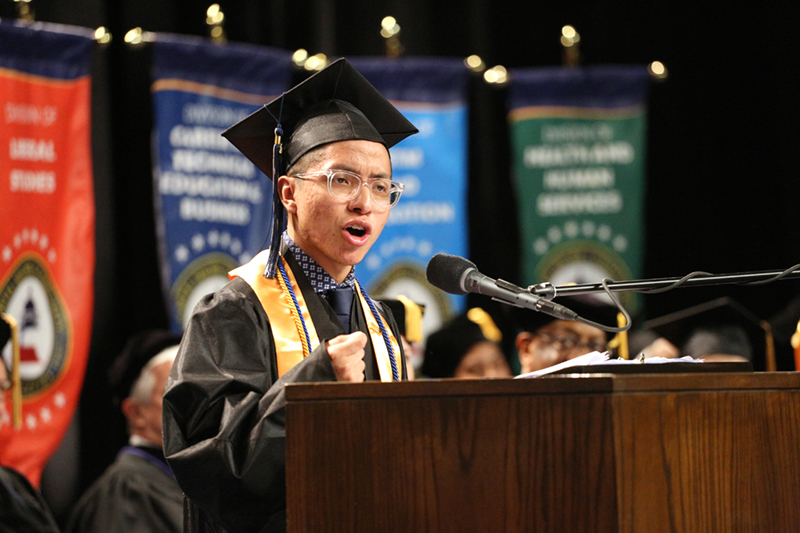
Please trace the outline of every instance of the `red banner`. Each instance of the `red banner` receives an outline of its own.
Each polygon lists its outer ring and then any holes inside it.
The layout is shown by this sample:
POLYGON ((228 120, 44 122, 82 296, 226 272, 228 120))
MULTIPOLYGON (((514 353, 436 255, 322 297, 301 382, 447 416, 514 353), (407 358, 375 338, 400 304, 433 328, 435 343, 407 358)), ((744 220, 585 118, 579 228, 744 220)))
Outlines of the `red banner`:
MULTIPOLYGON (((0 43, 11 42, 26 47, 22 55, 35 53, 37 39, 46 41, 45 52, 68 54, 66 58, 37 56, 36 61, 16 61, 31 68, 14 68, 13 52, 0 46, 0 227, 0 311, 12 315, 19 324, 23 404, 21 429, 15 430, 0 418, 0 462, 21 472, 37 487, 44 467, 60 443, 70 423, 80 395, 89 347, 92 315, 94 259, 94 203, 90 140, 90 79, 88 72, 92 49, 74 35, 64 36, 70 46, 52 46, 59 36, 49 32, 0 26, 0 43), (67 73, 63 66, 76 63, 76 47, 83 57, 78 60, 86 65, 67 73), (57 66, 48 70, 47 62, 57 66)), ((9 344, 2 353, 8 363, 12 357, 9 344)))

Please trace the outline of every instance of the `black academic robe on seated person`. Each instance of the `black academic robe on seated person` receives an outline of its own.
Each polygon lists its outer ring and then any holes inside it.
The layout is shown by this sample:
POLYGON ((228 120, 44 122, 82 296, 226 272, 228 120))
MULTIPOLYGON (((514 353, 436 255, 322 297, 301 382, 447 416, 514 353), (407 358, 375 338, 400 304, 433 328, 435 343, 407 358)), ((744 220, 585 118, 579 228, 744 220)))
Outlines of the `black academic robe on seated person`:
MULTIPOLYGON (((285 407, 284 384, 295 382, 335 381, 335 375, 323 342, 343 333, 336 315, 324 299, 315 294, 308 280, 289 252, 283 252, 304 296, 321 344, 310 355, 278 379, 275 347, 267 316, 254 291, 246 281, 236 278, 219 291, 204 298, 197 306, 189 322, 165 392, 163 408, 165 452, 169 463, 188 499, 188 520, 194 531, 259 532, 285 531, 285 407)), ((351 330, 368 333, 366 319, 355 297, 351 311, 351 330)), ((365 350, 366 380, 380 379, 372 344, 368 342, 365 350)), ((398 340, 398 329, 388 309, 375 301, 398 340)), ((395 358, 402 366, 402 378, 406 378, 405 357, 400 352, 395 358)))
POLYGON ((73 508, 65 533, 102 533, 115 532, 138 533, 183 533, 183 494, 163 458, 160 449, 144 447, 124 447, 116 459, 82 496, 73 508))
POLYGON ((41 494, 22 474, 10 468, 0 465, 0 533, 18 533, 23 532, 52 533, 59 533, 59 527, 48 506, 41 494))

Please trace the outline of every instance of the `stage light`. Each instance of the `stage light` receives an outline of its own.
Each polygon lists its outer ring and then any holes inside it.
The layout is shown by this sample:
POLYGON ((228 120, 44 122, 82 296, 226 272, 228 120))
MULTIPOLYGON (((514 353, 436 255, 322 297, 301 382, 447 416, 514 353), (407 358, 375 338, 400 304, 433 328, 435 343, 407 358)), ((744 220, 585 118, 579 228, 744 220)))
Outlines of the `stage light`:
POLYGON ((141 46, 145 43, 155 41, 156 35, 151 32, 143 31, 141 27, 135 27, 126 33, 123 39, 126 44, 135 47, 141 46))
POLYGON ((326 55, 322 53, 318 53, 313 56, 311 56, 305 61, 304 68, 309 71, 317 71, 321 70, 328 65, 328 60, 326 55))
POLYGON ((666 66, 662 62, 658 61, 652 61, 648 66, 648 71, 653 78, 660 81, 665 80, 668 76, 668 72, 666 66))
POLYGON ((481 73, 486 69, 486 65, 480 56, 473 54, 464 59, 464 63, 467 68, 474 73, 481 73))
POLYGON ((382 19, 381 26, 381 36, 387 39, 396 35, 400 32, 400 26, 397 22, 395 18, 391 16, 387 16, 382 19))
POLYGON ((305 49, 301 48, 295 51, 292 56, 292 60, 297 67, 304 67, 305 63, 308 58, 308 53, 305 49))
POLYGON ((107 44, 111 42, 112 36, 107 30, 104 26, 100 26, 95 30, 94 37, 97 43, 102 44, 107 44))
POLYGON ((562 26, 561 44, 565 47, 570 47, 575 45, 580 42, 580 36, 573 26, 569 25, 562 26))
POLYGON ((129 44, 134 45, 140 44, 143 42, 143 38, 142 34, 143 34, 141 27, 135 27, 127 32, 124 38, 124 41, 129 44))
POLYGON ((484 72, 484 80, 491 85, 502 86, 506 85, 508 82, 508 75, 507 71, 505 67, 501 65, 498 65, 484 72))
POLYGON ((219 4, 212 4, 207 10, 207 16, 206 23, 209 25, 217 25, 221 24, 224 19, 224 14, 221 10, 219 4))

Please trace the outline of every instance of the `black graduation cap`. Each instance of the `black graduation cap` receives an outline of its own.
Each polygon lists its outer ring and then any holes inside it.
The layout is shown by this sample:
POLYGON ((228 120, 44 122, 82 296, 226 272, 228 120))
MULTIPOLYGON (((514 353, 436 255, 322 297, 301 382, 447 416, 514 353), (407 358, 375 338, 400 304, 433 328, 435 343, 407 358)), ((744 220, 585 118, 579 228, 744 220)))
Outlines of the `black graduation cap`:
MULTIPOLYGON (((317 147, 333 142, 349 140, 368 140, 382 143, 388 148, 419 131, 345 59, 341 58, 288 91, 278 98, 229 128, 222 134, 260 169, 274 180, 279 177, 304 154, 317 147)), ((274 277, 280 235, 285 227, 285 213, 277 195, 277 189, 273 184, 273 228, 270 240, 271 252, 265 275, 274 277)))
POLYGON ((272 148, 277 127, 282 129, 284 148, 283 158, 287 169, 303 155, 314 148, 332 142, 347 140, 368 140, 382 143, 388 148, 419 131, 414 126, 345 59, 341 57, 265 106, 221 133, 260 169, 274 180, 272 148))
POLYGON ((380 301, 386 305, 390 309, 399 329, 399 333, 404 336, 410 342, 417 343, 422 341, 422 319, 425 309, 424 305, 418 304, 407 297, 403 295, 399 295, 394 299, 381 299, 380 301))
POLYGON ((109 371, 109 383, 115 404, 120 405, 122 401, 130 395, 133 386, 147 363, 154 357, 167 348, 177 345, 181 342, 181 337, 164 330, 146 330, 136 334, 129 339, 122 351, 114 361, 109 371))
POLYGON ((643 327, 654 331, 677 347, 683 355, 689 355, 699 358, 706 354, 719 353, 742 356, 751 361, 756 369, 765 369, 767 358, 775 356, 769 324, 730 297, 723 297, 644 322, 643 327))

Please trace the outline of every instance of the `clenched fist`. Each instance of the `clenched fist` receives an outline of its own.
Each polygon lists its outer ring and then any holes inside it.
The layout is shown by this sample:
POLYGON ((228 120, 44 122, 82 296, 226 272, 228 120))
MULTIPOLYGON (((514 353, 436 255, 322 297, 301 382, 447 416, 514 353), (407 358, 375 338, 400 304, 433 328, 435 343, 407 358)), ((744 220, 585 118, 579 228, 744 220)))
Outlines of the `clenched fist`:
POLYGON ((337 380, 337 381, 360 382, 364 381, 365 364, 363 359, 365 354, 365 349, 367 338, 365 333, 358 331, 350 334, 338 336, 328 341, 326 345, 326 349, 330 358, 337 380))

